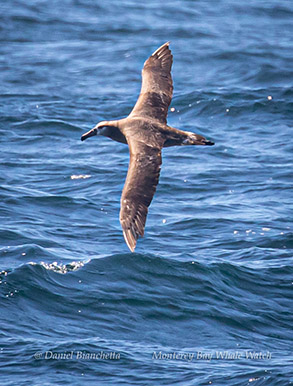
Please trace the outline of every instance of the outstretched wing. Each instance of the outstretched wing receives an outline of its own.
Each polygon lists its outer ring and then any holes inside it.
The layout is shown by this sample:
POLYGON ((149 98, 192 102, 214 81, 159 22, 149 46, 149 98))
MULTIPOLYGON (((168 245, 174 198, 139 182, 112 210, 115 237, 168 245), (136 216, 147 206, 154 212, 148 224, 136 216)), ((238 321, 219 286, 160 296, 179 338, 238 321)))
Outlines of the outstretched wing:
POLYGON ((168 108, 172 100, 173 88, 173 84, 171 74, 171 70, 173 59, 173 57, 169 48, 169 41, 155 51, 147 60, 144 65, 142 72, 142 85, 139 97, 130 115, 131 116, 151 117, 158 120, 163 124, 167 124, 167 118, 168 108))
POLYGON ((144 235, 144 229, 149 206, 154 195, 159 180, 160 168, 162 162, 161 155, 161 148, 147 146, 146 144, 131 139, 128 141, 130 152, 130 161, 127 176, 123 190, 121 200, 120 220, 125 240, 130 250, 134 251, 138 237, 144 235))

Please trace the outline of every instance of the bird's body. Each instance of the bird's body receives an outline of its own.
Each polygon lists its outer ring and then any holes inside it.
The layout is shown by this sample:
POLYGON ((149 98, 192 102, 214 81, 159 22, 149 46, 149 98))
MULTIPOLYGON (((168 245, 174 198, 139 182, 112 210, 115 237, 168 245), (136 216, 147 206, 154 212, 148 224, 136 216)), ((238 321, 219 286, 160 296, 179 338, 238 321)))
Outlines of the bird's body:
POLYGON ((129 146, 130 160, 127 176, 121 199, 120 219, 125 240, 132 253, 134 251, 138 237, 143 235, 148 209, 154 195, 159 179, 160 169, 162 161, 161 152, 163 147, 187 145, 213 145, 214 143, 197 134, 176 129, 167 125, 167 117, 168 109, 172 99, 173 87, 171 72, 172 61, 173 57, 169 48, 169 43, 165 43, 151 55, 144 65, 142 73, 142 85, 139 97, 132 111, 127 118, 114 121, 103 121, 97 124, 95 128, 83 135, 81 139, 84 140, 94 135, 103 135, 129 146))

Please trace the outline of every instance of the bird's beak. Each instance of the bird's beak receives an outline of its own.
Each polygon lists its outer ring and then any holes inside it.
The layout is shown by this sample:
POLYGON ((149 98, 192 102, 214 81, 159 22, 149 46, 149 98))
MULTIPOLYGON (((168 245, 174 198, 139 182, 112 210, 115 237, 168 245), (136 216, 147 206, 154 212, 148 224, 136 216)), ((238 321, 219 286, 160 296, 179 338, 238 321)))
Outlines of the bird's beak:
POLYGON ((206 138, 198 134, 195 134, 191 136, 191 143, 187 143, 190 144, 195 145, 212 146, 214 145, 214 142, 211 141, 206 139, 206 138))
POLYGON ((204 145, 209 146, 213 146, 215 143, 211 141, 207 140, 205 140, 204 145))
POLYGON ((97 135, 97 130, 98 129, 94 128, 92 129, 86 133, 82 135, 81 140, 81 141, 85 141, 84 140, 95 135, 97 135))

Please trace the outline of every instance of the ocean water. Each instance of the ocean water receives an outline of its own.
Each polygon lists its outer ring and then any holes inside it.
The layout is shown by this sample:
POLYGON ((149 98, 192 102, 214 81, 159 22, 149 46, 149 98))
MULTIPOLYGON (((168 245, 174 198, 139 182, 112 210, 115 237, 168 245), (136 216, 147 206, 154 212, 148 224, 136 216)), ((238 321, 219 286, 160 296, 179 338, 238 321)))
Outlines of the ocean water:
POLYGON ((0 3, 0 160, 0 291, 1 307, 0 330, 0 385, 256 385, 290 385, 293 381, 292 163, 293 73, 292 59, 293 1, 174 0, 138 2, 133 0, 92 1, 88 0, 9 0, 0 3), (79 137, 101 120, 127 117, 139 94, 143 63, 152 52, 166 41, 172 41, 174 94, 167 122, 172 126, 202 134, 216 143, 213 147, 177 147, 164 149, 160 182, 149 212, 144 239, 139 240, 135 253, 130 253, 123 239, 119 221, 120 198, 128 166, 128 147, 102 137, 94 137, 82 143, 79 137))

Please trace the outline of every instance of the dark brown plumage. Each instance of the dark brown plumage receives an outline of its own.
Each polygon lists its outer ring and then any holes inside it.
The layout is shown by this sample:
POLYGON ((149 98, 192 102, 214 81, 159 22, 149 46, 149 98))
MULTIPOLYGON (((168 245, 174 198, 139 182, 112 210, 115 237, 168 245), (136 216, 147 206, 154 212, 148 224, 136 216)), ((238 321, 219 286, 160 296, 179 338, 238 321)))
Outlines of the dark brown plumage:
POLYGON ((168 109, 172 99, 173 87, 171 72, 173 57, 169 48, 169 41, 155 51, 145 62, 142 72, 142 83, 140 95, 133 109, 127 118, 114 121, 103 121, 99 123, 91 130, 82 136, 80 140, 84 140, 94 135, 103 135, 122 143, 128 144, 130 155, 129 167, 121 199, 120 220, 125 240, 130 250, 134 251, 138 237, 144 235, 144 231, 148 209, 154 195, 159 179, 160 169, 162 161, 161 152, 163 147, 179 145, 213 145, 214 143, 197 134, 176 129, 167 125, 167 117, 168 109))

